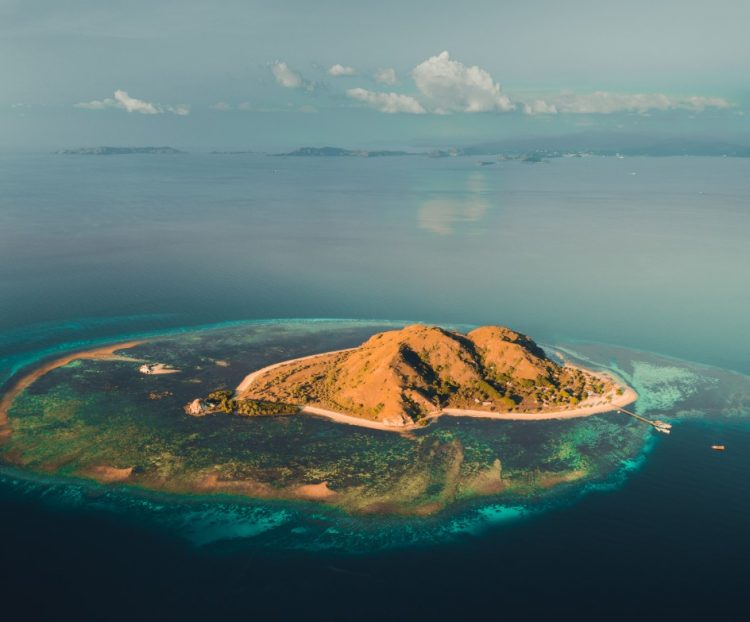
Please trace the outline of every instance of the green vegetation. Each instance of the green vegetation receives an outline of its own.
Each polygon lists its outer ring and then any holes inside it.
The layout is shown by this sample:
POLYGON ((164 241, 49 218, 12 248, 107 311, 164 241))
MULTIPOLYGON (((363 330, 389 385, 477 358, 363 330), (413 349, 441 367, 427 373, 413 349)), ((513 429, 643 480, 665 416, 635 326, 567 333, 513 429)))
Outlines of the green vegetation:
POLYGON ((512 410, 516 405, 515 401, 509 397, 504 396, 497 399, 497 403, 500 409, 506 411, 512 410))
POLYGON ((295 414, 299 411, 299 407, 295 405, 262 400, 242 399, 236 399, 234 396, 234 391, 224 389, 211 392, 205 401, 210 411, 219 411, 228 414, 232 413, 247 416, 279 415, 286 414, 295 414))

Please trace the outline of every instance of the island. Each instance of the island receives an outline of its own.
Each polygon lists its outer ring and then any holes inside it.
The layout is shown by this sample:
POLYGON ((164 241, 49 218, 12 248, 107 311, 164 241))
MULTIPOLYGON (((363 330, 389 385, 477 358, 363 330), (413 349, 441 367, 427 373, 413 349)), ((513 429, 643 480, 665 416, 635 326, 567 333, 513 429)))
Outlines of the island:
POLYGON ((385 430, 402 431, 425 425, 443 415, 513 420, 538 420, 580 417, 613 410, 637 400, 635 391, 606 374, 593 372, 568 364, 556 364, 530 337, 501 326, 484 326, 464 334, 435 326, 416 324, 401 329, 378 333, 358 347, 276 363, 247 375, 234 391, 214 391, 204 399, 196 398, 185 408, 188 414, 199 416, 219 411, 252 414, 304 413, 322 416, 338 422, 385 430))
POLYGON ((391 321, 335 320, 274 320, 184 331, 111 344, 93 344, 89 350, 61 354, 22 371, 0 399, 0 464, 71 481, 92 480, 102 485, 180 495, 216 495, 217 503, 229 496, 311 502, 332 506, 349 514, 424 516, 486 496, 521 506, 567 490, 576 495, 586 484, 612 480, 643 451, 653 427, 619 410, 638 396, 620 379, 625 361, 612 368, 609 349, 582 360, 560 345, 543 348, 526 335, 498 325, 466 330, 391 321))
POLYGON ((287 153, 273 154, 279 156, 302 157, 387 157, 417 155, 410 152, 398 150, 354 150, 337 147, 326 146, 324 147, 303 147, 287 153))
POLYGON ((67 149, 56 152, 61 155, 140 155, 144 154, 151 155, 168 155, 183 154, 184 152, 171 147, 165 146, 125 147, 100 146, 96 147, 90 147, 67 149))

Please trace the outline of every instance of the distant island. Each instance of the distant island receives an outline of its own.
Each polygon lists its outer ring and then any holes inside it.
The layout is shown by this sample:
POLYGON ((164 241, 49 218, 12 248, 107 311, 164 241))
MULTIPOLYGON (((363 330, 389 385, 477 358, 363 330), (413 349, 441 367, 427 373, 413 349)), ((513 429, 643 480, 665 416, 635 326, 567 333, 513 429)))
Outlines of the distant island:
POLYGON ((57 152, 57 154, 64 155, 115 155, 146 154, 183 154, 184 152, 167 146, 151 147, 153 146, 139 147, 121 147, 99 146, 97 147, 88 147, 62 150, 57 152))
POLYGON ((219 412, 249 415, 305 412, 326 417, 335 421, 379 429, 402 430, 425 425, 432 419, 446 415, 518 420, 564 419, 610 411, 635 401, 637 394, 610 376, 555 362, 529 337, 502 326, 485 326, 464 334, 433 326, 412 325, 405 328, 377 334, 356 348, 305 357, 275 364, 249 374, 235 390, 215 391, 204 398, 197 398, 185 408, 189 415, 198 416, 219 412))
POLYGON ((353 150, 336 147, 325 146, 323 147, 303 147, 287 153, 271 154, 276 156, 295 157, 388 157, 399 156, 420 155, 414 153, 396 150, 353 150))
POLYGON ((350 149, 328 146, 322 147, 303 147, 290 152, 274 154, 268 154, 274 157, 297 157, 330 158, 346 157, 363 158, 392 157, 418 156, 438 159, 443 158, 462 156, 489 155, 497 155, 497 160, 492 162, 484 161, 478 163, 483 166, 490 165, 502 160, 517 160, 529 162, 542 162, 547 157, 560 157, 561 154, 534 151, 529 153, 504 153, 500 150, 491 152, 478 151, 474 152, 471 148, 465 148, 437 149, 424 152, 413 152, 398 150, 384 150, 350 149))
MULTIPOLYGON (((354 149, 332 146, 306 146, 286 152, 263 154, 270 157, 321 158, 425 157, 435 159, 457 157, 476 157, 478 166, 489 166, 505 161, 514 161, 537 164, 560 158, 579 158, 589 156, 616 157, 665 157, 688 156, 717 157, 750 157, 750 145, 720 139, 698 138, 665 135, 583 132, 583 133, 555 136, 531 136, 469 145, 437 148, 423 151, 409 151, 397 149, 354 149)), ((169 155, 186 153, 168 146, 123 147, 99 146, 68 149, 55 152, 64 155, 135 155, 146 154, 169 155)), ((256 153, 251 150, 213 150, 210 155, 246 155, 256 153)))
POLYGON ((495 161, 483 160, 477 163, 485 167, 498 161, 519 161, 533 164, 561 158, 593 156, 616 157, 664 157, 687 156, 718 157, 750 157, 750 145, 721 138, 676 136, 667 134, 647 134, 615 132, 583 132, 557 136, 533 136, 486 142, 471 145, 437 148, 427 151, 350 149, 330 146, 318 147, 303 147, 290 152, 269 155, 293 157, 363 157, 418 156, 433 158, 464 157, 496 157, 495 161))

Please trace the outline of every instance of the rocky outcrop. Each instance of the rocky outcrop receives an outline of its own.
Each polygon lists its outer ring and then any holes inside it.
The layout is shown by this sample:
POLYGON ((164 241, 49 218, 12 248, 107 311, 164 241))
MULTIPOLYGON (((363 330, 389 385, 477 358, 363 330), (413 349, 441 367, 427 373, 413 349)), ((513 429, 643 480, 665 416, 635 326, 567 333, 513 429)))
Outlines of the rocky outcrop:
POLYGON ((200 417, 206 415, 209 411, 208 407, 202 399, 196 398, 185 406, 185 411, 188 415, 196 417, 200 417))

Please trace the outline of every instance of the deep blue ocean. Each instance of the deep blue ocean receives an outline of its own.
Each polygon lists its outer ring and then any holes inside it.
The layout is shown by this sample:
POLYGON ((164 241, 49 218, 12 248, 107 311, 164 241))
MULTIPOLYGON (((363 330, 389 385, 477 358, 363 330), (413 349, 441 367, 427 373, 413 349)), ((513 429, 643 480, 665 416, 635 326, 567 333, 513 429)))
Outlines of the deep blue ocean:
MULTIPOLYGON (((211 324, 273 318, 371 318, 457 324, 503 323, 549 343, 605 343, 750 374, 750 158, 564 158, 545 163, 501 162, 481 168, 473 158, 285 158, 256 155, 185 154, 172 156, 0 156, 0 383, 45 357, 90 344, 211 324)), ((657 439, 646 458, 621 481, 546 511, 444 541, 368 549, 317 551, 254 546, 252 536, 201 541, 146 518, 144 508, 120 512, 96 486, 85 490, 7 470, 0 473, 0 565, 4 595, 28 616, 77 616, 81 619, 371 619, 523 619, 746 618, 745 586, 750 568, 750 426, 741 418, 685 420, 669 439, 657 439), (727 453, 703 451, 715 438, 727 442, 727 453)))

